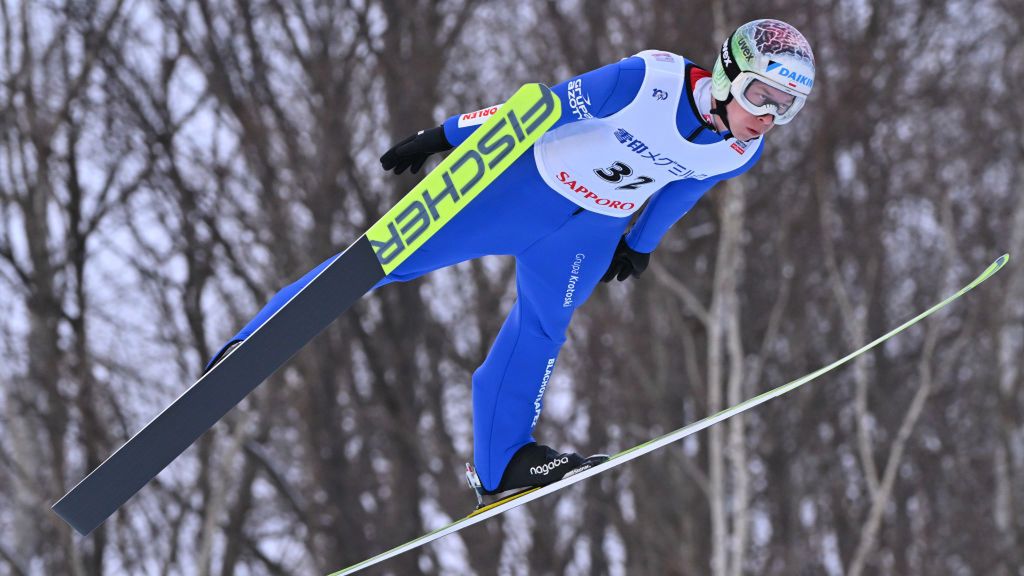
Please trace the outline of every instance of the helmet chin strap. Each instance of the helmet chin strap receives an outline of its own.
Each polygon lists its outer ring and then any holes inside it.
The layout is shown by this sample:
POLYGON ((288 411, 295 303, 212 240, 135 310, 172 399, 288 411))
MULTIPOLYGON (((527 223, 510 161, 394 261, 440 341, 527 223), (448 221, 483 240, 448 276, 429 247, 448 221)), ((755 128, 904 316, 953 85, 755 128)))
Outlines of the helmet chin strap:
POLYGON ((731 131, 730 123, 728 118, 726 105, 731 101, 733 97, 731 93, 730 93, 724 102, 712 98, 713 102, 711 113, 719 117, 727 130, 731 131))

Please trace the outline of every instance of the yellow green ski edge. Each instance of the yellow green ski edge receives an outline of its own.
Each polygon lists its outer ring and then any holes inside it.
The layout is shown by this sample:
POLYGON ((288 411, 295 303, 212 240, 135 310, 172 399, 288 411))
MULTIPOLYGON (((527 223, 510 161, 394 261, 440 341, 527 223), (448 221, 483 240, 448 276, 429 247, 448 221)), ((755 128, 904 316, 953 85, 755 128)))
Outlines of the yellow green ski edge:
POLYGON ((483 514, 495 508, 503 505, 511 501, 525 496, 541 488, 537 487, 534 487, 523 490, 511 495, 502 498, 491 503, 478 508, 469 514, 466 518, 471 518, 478 515, 483 514))
POLYGON ((522 86, 502 107, 499 112, 478 129, 365 233, 385 273, 389 274, 451 219, 521 155, 561 117, 560 100, 544 85, 535 83, 522 86))
POLYGON ((787 393, 844 364, 856 357, 874 348, 956 300, 991 277, 1006 265, 1010 258, 1009 254, 1003 254, 971 282, 954 294, 861 348, 834 362, 809 374, 672 432, 619 453, 604 463, 546 486, 525 491, 476 511, 463 518, 352 566, 331 574, 328 576, 347 576, 405 552, 415 549, 449 534, 453 533, 559 490, 687 437, 772 399, 787 393))
POLYGON ((859 349, 830 364, 804 376, 766 392, 681 429, 614 455, 611 459, 620 459, 638 451, 645 453, 682 438, 779 396, 783 395, 846 363, 860 355, 874 348, 951 303, 982 283, 1003 268, 1010 258, 1010 254, 1004 254, 996 260, 983 272, 970 283, 949 297, 859 349), (675 437, 682 431, 688 431, 686 435, 675 437))

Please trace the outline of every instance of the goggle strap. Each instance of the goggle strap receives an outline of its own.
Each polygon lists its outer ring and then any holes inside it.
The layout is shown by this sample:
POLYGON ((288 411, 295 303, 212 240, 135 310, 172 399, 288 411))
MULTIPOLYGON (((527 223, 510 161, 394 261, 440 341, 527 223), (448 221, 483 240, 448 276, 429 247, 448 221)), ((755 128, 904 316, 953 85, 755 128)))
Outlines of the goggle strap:
POLYGON ((726 40, 722 48, 722 60, 726 75, 730 81, 734 80, 741 72, 732 49, 732 41, 736 32, 734 31, 726 40))
POLYGON ((724 103, 715 99, 712 100, 713 104, 711 113, 720 117, 724 126, 731 132, 731 128, 729 122, 726 105, 734 98, 730 91, 724 103))

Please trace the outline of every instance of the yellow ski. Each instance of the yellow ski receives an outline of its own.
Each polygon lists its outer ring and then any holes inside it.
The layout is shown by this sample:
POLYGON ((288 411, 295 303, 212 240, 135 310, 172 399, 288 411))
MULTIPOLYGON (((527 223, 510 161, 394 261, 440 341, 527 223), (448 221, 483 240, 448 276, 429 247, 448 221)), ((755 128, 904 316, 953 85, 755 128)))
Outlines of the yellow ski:
POLYGON ((675 442, 774 398, 785 394, 848 362, 856 357, 886 341, 962 296, 998 272, 1009 261, 1009 254, 1004 254, 990 265, 986 270, 967 285, 954 294, 861 348, 832 363, 798 379, 780 386, 678 430, 614 455, 607 461, 543 487, 528 489, 500 500, 475 511, 463 518, 376 556, 332 574, 331 576, 342 576, 351 574, 455 532, 593 476, 607 471, 628 461, 675 442))

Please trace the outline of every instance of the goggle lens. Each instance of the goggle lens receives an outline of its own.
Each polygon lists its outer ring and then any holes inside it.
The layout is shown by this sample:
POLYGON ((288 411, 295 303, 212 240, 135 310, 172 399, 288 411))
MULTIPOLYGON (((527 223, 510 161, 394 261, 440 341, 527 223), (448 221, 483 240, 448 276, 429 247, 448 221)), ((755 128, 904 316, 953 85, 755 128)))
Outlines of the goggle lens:
POLYGON ((753 80, 743 92, 744 99, 756 108, 764 108, 769 107, 774 110, 773 115, 778 116, 785 116, 796 101, 796 97, 774 88, 759 80, 753 80))

